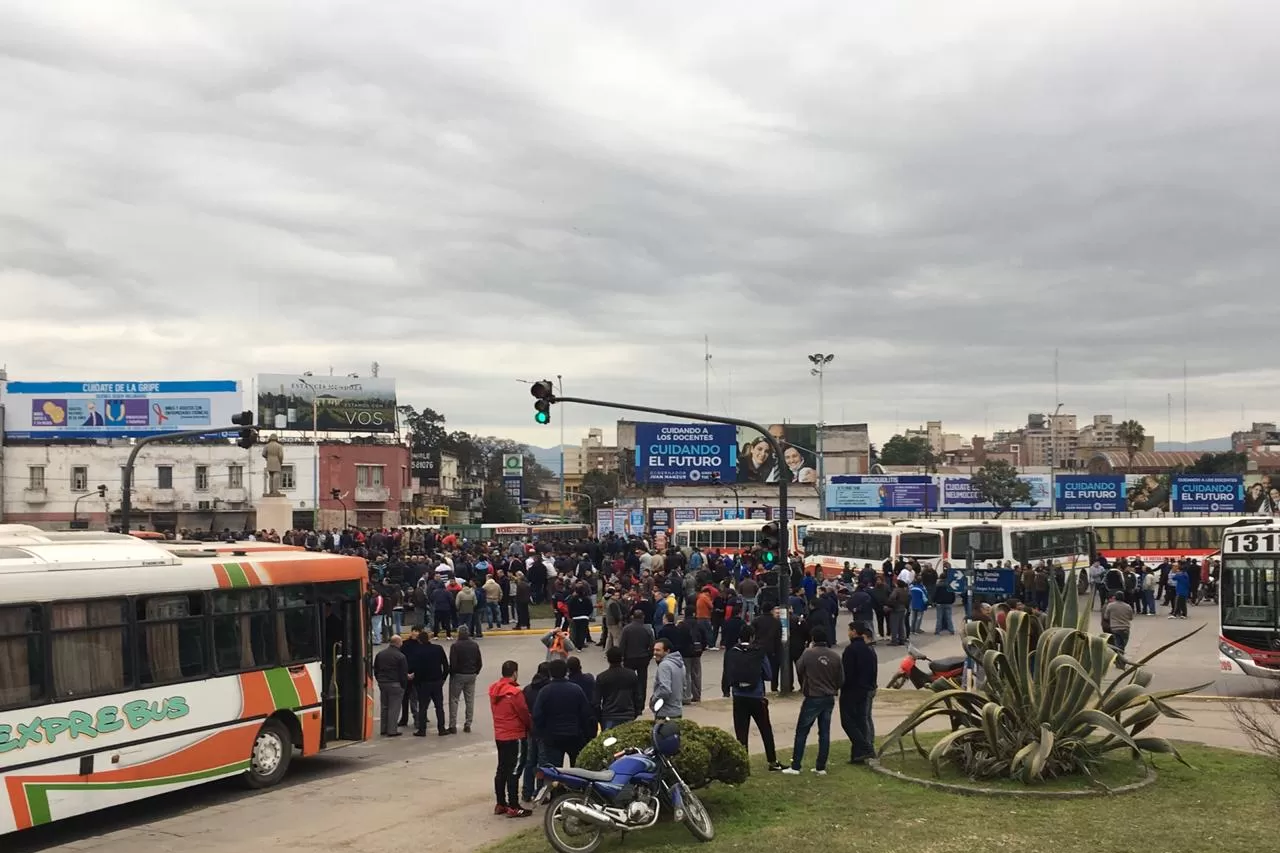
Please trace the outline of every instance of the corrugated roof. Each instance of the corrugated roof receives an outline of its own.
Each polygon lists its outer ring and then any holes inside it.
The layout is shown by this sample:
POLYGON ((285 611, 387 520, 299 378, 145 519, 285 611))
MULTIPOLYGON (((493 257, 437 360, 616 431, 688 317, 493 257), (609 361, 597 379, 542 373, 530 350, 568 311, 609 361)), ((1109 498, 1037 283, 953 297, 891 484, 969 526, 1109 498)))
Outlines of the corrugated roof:
POLYGON ((1127 452, 1119 451, 1098 451, 1093 458, 1103 458, 1114 468, 1171 468, 1177 466, 1189 466, 1195 464, 1204 452, 1178 451, 1139 451, 1134 453, 1131 460, 1127 452))

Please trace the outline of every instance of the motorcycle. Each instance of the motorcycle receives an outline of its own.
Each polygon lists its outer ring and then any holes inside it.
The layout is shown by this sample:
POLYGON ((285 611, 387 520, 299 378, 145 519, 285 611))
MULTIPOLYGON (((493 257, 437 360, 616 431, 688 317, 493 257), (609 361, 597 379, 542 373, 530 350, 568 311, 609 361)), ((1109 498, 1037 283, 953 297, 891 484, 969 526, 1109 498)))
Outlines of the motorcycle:
MULTIPOLYGON (((680 751, 680 723, 675 720, 658 720, 652 728, 652 747, 647 749, 629 748, 616 752, 610 768, 600 771, 541 765, 538 775, 543 784, 535 802, 547 805, 544 815, 544 832, 549 843, 558 853, 592 853, 602 844, 604 831, 632 832, 651 828, 657 823, 664 806, 669 808, 677 822, 682 822, 699 841, 708 842, 714 839, 714 827, 705 806, 674 768, 671 758, 680 751)), ((603 744, 609 748, 617 743, 617 738, 607 738, 603 744)), ((660 699, 653 710, 660 711, 662 703, 660 699)))
POLYGON ((887 685, 889 689, 901 688, 909 680, 916 689, 921 689, 941 679, 950 679, 958 683, 962 675, 966 659, 963 655, 933 660, 912 645, 908 645, 906 656, 902 660, 896 673, 892 676, 887 685), (928 670, 921 666, 921 662, 928 662, 928 670))

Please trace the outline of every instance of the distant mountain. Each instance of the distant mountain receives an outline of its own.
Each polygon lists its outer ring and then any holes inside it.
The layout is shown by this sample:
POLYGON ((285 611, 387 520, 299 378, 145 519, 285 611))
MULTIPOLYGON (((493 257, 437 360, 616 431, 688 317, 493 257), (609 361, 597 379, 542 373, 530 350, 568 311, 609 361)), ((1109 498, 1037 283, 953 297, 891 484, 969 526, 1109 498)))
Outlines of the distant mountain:
POLYGON ((529 451, 534 457, 537 462, 557 476, 560 474, 560 469, 562 458, 562 451, 560 446, 545 448, 529 446, 529 451))
POLYGON ((1195 452, 1224 452, 1232 450, 1231 437, 1222 437, 1189 442, 1184 446, 1182 442, 1171 441, 1167 442, 1156 442, 1155 447, 1156 451, 1180 451, 1185 450, 1195 452))

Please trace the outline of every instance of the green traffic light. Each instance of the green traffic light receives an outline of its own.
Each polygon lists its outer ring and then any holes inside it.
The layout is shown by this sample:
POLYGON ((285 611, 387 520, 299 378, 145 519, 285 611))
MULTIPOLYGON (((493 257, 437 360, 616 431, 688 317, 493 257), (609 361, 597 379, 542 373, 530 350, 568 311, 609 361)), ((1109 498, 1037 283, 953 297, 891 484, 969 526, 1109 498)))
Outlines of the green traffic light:
POLYGON ((763 558, 766 563, 770 563, 775 562, 775 554, 771 551, 766 551, 763 556, 763 558))
POLYGON ((535 421, 540 424, 548 424, 550 419, 549 413, 540 411, 535 413, 535 421))

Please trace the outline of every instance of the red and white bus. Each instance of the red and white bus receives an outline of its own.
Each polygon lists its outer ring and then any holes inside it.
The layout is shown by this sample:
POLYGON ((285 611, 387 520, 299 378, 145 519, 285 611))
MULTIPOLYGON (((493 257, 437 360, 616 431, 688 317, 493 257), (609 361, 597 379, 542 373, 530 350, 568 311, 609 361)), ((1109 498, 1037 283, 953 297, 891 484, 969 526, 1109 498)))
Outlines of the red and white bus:
MULTIPOLYGON (((759 544, 763 528, 771 522, 757 520, 723 520, 680 523, 676 528, 674 539, 676 546, 688 555, 695 546, 705 552, 713 551, 725 554, 737 554, 749 551, 759 544)), ((787 527, 790 553, 803 553, 802 544, 807 526, 813 522, 791 520, 787 527)))
POLYGON ((1252 523, 1229 529, 1223 536, 1218 595, 1220 622, 1219 661, 1222 672, 1280 681, 1280 523, 1256 519, 1252 523))
POLYGON ((307 756, 372 737, 373 689, 363 602, 368 570, 364 559, 305 551, 267 543, 154 543, 121 534, 37 531, 20 525, 0 525, 0 793, 0 834, 236 775, 252 788, 268 787, 282 780, 294 755, 307 756))
POLYGON ((1214 517, 1107 518, 1089 520, 1096 534, 1098 552, 1112 561, 1137 558, 1148 564, 1158 564, 1166 560, 1174 561, 1186 558, 1204 559, 1218 551, 1222 544, 1225 531, 1234 526, 1257 523, 1258 517, 1240 516, 1214 517))
POLYGON ((1091 522, 1084 520, 1027 521, 1015 519, 973 520, 944 520, 910 519, 896 522, 897 526, 940 531, 944 534, 944 557, 957 567, 963 564, 972 549, 977 564, 1032 564, 1050 561, 1064 569, 1089 567, 1095 555, 1094 535, 1091 522))
POLYGON ((887 522, 840 521, 812 521, 806 525, 804 542, 805 568, 820 569, 824 577, 839 577, 847 564, 855 574, 869 563, 878 571, 884 560, 914 557, 939 569, 944 552, 944 533, 940 530, 896 526, 887 522))

